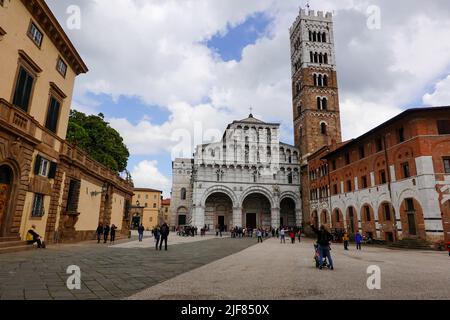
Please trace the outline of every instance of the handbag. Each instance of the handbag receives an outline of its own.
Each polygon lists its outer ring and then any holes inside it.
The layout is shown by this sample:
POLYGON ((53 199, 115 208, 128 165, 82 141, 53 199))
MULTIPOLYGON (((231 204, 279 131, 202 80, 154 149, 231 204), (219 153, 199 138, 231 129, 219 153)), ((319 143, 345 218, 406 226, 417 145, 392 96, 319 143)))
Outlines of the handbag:
POLYGON ((33 241, 34 239, 33 235, 32 234, 28 232, 26 236, 26 241, 33 241))

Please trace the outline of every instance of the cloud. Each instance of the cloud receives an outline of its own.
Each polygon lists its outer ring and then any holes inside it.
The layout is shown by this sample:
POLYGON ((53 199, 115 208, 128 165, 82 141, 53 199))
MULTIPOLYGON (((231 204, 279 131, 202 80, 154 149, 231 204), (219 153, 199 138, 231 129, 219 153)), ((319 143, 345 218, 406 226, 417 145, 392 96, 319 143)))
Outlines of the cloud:
MULTIPOLYGON (((86 110, 96 110, 96 102, 85 99, 87 94, 106 94, 116 99, 121 96, 137 97, 149 106, 150 117, 136 123, 114 117, 104 112, 110 122, 124 137, 133 155, 153 155, 171 152, 179 145, 179 140, 171 139, 182 131, 191 137, 183 142, 188 148, 201 141, 195 131, 196 123, 204 128, 223 131, 230 121, 246 117, 251 106, 256 117, 273 122, 283 123, 283 141, 292 141, 292 120, 289 28, 298 14, 299 0, 212 1, 208 0, 117 0, 113 1, 83 0, 78 3, 82 9, 82 30, 66 30, 90 68, 90 73, 78 78, 74 98, 74 105, 84 106, 86 110), (260 11, 270 18, 271 23, 256 42, 245 47, 240 61, 222 61, 219 55, 205 45, 216 34, 223 34, 260 11), (159 124, 152 123, 151 113, 159 111, 152 105, 167 109, 170 115, 166 122, 159 124)), ((347 139, 355 137, 402 111, 403 107, 421 100, 428 104, 448 104, 448 78, 437 83, 434 93, 424 94, 450 66, 450 20, 450 1, 438 0, 425 4, 417 0, 348 0, 342 1, 318 0, 314 2, 314 10, 334 11, 334 32, 343 135, 347 139), (366 27, 367 16, 366 12, 369 5, 378 5, 381 11, 381 30, 371 30, 366 27)), ((60 19, 64 19, 65 9, 72 2, 68 0, 47 0, 60 19)))
POLYGON ((428 93, 423 96, 423 102, 428 105, 435 106, 449 106, 450 104, 450 75, 447 76, 447 77, 437 83, 436 85, 433 93, 428 93))
POLYGON ((149 187, 163 191, 165 197, 170 196, 171 181, 163 174, 158 170, 158 165, 157 161, 152 161, 144 160, 139 163, 132 169, 131 173, 135 187, 142 188, 149 187))

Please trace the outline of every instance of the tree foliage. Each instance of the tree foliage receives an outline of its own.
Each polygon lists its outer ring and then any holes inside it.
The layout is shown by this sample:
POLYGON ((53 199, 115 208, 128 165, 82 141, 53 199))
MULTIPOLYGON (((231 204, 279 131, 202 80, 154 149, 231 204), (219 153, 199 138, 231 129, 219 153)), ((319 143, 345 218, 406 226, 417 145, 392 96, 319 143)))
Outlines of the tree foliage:
POLYGON ((125 171, 129 156, 129 152, 120 134, 107 123, 104 119, 104 115, 100 113, 98 116, 92 115, 87 116, 86 114, 71 109, 70 114, 67 134, 66 138, 68 142, 73 144, 85 151, 94 159, 111 169, 117 172, 125 171))

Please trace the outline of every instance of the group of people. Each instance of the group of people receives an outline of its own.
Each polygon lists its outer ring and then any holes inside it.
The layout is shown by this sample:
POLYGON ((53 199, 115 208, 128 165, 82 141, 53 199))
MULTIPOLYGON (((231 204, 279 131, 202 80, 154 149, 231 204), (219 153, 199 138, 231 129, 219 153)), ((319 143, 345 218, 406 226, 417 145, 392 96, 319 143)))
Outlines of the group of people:
POLYGON ((110 227, 108 223, 104 224, 99 223, 99 224, 96 231, 97 239, 97 243, 100 243, 103 236, 103 242, 106 243, 108 242, 108 237, 109 239, 111 244, 115 242, 116 234, 116 230, 117 228, 113 223, 110 227))
POLYGON ((161 252, 163 241, 164 243, 165 249, 167 252, 167 248, 168 236, 170 232, 170 229, 166 222, 161 227, 159 226, 154 227, 152 231, 153 236, 155 241, 155 249, 158 250, 158 248, 161 252))

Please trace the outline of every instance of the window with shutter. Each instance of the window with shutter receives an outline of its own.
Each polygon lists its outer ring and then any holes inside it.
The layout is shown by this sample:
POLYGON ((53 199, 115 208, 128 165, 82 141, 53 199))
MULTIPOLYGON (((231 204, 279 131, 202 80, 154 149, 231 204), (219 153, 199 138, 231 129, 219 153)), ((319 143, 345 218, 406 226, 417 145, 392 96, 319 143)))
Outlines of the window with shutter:
POLYGON ((13 101, 13 104, 21 109, 26 112, 28 111, 32 88, 34 79, 32 75, 27 72, 25 68, 21 66, 19 70, 13 101))
POLYGON ((57 167, 57 163, 53 162, 51 162, 50 165, 48 177, 50 179, 54 179, 56 176, 57 167))
POLYGON ((32 210, 32 217, 42 217, 44 214, 44 195, 40 194, 35 194, 32 210))
POLYGON ((438 120, 437 122, 438 130, 438 134, 441 135, 450 134, 450 120, 438 120))
POLYGON ((66 210, 70 213, 74 213, 77 212, 78 208, 78 204, 80 189, 80 185, 81 185, 80 181, 75 180, 71 180, 69 184, 69 188, 68 195, 66 210))
POLYGON ((57 132, 57 127, 60 109, 60 103, 55 97, 51 96, 48 108, 46 123, 46 128, 55 133, 57 132))

